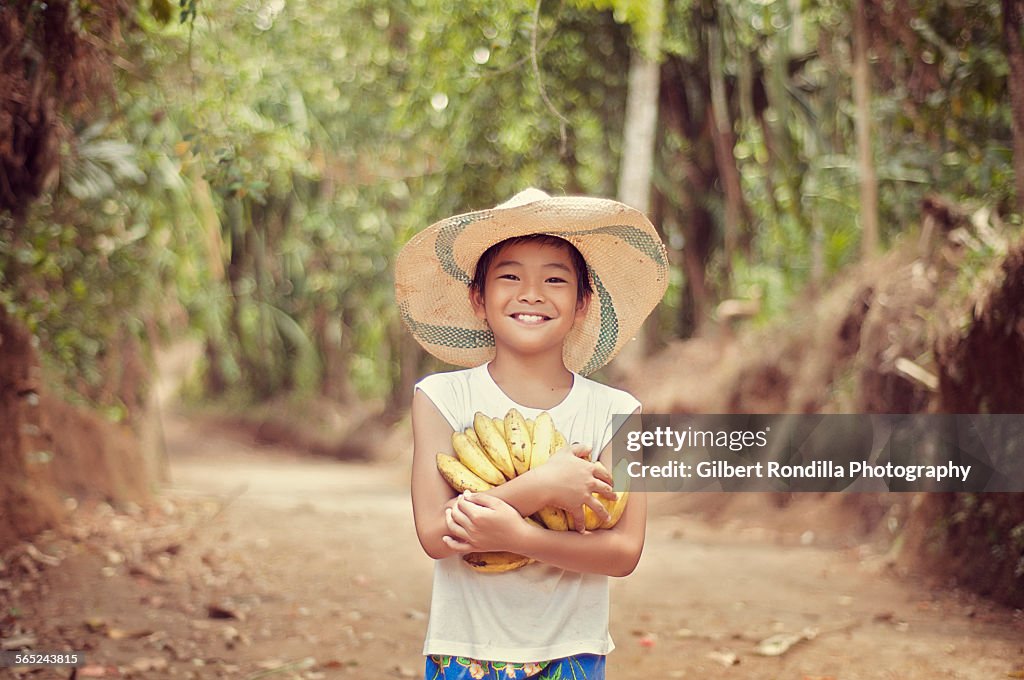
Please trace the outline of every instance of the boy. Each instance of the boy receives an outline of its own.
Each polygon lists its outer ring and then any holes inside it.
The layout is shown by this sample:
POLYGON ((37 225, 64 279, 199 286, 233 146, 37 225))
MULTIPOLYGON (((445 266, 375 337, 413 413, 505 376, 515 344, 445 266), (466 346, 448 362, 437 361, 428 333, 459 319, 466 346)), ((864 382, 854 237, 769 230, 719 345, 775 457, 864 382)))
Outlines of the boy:
POLYGON ((640 405, 631 395, 584 378, 612 358, 660 300, 667 286, 667 258, 654 228, 641 213, 611 200, 582 197, 554 197, 530 188, 497 207, 444 219, 415 236, 401 251, 396 267, 396 298, 404 321, 423 347, 446 362, 473 368, 428 376, 417 384, 412 405, 414 444, 412 499, 417 535, 425 552, 436 560, 430 618, 424 650, 427 678, 604 678, 604 656, 614 648, 608 632, 608 576, 625 576, 633 570, 642 552, 646 514, 644 494, 635 494, 614 529, 585 532, 582 506, 587 503, 602 520, 608 513, 592 492, 613 498, 609 446, 613 414, 639 413, 640 405), (471 425, 476 411, 499 417, 515 406, 528 419, 546 410, 571 444, 553 455, 548 463, 483 493, 456 496, 435 469, 434 454, 452 451, 451 435, 471 425), (500 574, 478 574, 462 563, 462 553, 499 550, 513 551, 536 560, 524 568, 500 574), (550 505, 571 514, 580 533, 555 532, 527 524, 522 518, 550 505))

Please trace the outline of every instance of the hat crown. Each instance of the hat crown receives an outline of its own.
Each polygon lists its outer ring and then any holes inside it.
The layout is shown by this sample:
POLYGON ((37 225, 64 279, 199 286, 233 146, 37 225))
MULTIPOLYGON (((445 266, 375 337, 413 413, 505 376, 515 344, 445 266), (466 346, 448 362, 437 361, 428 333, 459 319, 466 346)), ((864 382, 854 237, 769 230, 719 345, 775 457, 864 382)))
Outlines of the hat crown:
POLYGON ((528 187, 497 206, 495 209, 506 209, 519 207, 539 201, 551 198, 549 194, 537 188, 528 187))

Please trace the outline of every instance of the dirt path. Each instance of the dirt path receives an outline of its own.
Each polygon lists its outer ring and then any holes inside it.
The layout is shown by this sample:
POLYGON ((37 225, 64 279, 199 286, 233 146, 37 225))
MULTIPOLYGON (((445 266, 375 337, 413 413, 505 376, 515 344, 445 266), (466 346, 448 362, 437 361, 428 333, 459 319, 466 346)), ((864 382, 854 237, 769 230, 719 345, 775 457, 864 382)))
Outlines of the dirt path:
MULTIPOLYGON (((33 611, 22 613, 25 631, 39 637, 38 648, 68 644, 88 651, 90 666, 77 676, 367 678, 418 677, 432 562, 417 548, 407 496, 406 461, 371 466, 312 459, 284 449, 254 446, 233 433, 172 415, 164 421, 172 481, 154 510, 81 509, 68 536, 37 542, 44 554, 61 556, 61 565, 46 570, 41 593, 23 595, 33 611)), ((1014 678, 1024 665, 1024 623, 1020 615, 875 572, 855 551, 831 551, 803 545, 772 529, 714 530, 694 519, 668 514, 665 500, 655 504, 643 561, 632 577, 613 581, 613 635, 619 647, 610 659, 611 678, 855 679, 1014 678), (788 634, 803 638, 778 657, 756 655, 758 641, 788 634)), ((45 672, 30 677, 68 677, 67 672, 45 672)))
MULTIPOLYGON (((851 555, 807 547, 779 545, 770 531, 748 531, 724 536, 692 520, 655 513, 651 521, 643 562, 631 577, 613 582, 613 635, 619 647, 611 662, 611 678, 693 677, 972 678, 1004 677, 1024 664, 1024 629, 1005 614, 873 574, 851 555), (778 658, 752 654, 758 642, 775 634, 814 633, 778 658), (734 654, 735 665, 725 665, 734 654)), ((386 670, 415 675, 420 667, 419 653, 429 592, 431 564, 418 548, 411 523, 405 465, 376 466, 336 464, 293 457, 281 451, 255 452, 210 433, 193 440, 187 423, 176 423, 171 432, 176 491, 223 497, 245 488, 221 518, 231 544, 265 567, 268 590, 280 594, 276 612, 253 613, 253 620, 279 619, 290 609, 305 607, 309 614, 284 628, 289 650, 274 652, 287 658, 308 655, 369 669, 382 664, 386 670)))

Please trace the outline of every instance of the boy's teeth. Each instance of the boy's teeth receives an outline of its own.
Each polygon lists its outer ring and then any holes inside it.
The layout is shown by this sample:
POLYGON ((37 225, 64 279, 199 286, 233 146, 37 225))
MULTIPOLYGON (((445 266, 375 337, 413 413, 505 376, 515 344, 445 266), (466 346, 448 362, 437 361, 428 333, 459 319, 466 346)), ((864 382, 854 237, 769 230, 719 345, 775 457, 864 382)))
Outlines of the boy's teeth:
POLYGON ((540 315, 520 314, 516 316, 522 321, 529 322, 535 322, 540 321, 544 318, 540 315))

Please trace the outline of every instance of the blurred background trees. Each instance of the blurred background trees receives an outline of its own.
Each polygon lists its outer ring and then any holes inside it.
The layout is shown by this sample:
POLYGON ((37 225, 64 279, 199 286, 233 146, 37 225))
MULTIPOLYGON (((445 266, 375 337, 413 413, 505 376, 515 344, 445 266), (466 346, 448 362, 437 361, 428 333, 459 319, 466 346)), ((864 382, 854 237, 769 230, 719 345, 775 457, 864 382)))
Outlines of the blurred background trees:
MULTIPOLYGON (((707 334, 723 320, 722 301, 738 302, 755 324, 780 317, 794 301, 815 299, 844 268, 922 230, 928 211, 961 217, 982 209, 1011 236, 1020 234, 1024 186, 1024 0, 568 0, 533 2, 406 0, 242 0, 220 4, 189 0, 9 0, 0 5, 0 326, 3 336, 25 338, 2 349, 36 353, 67 398, 86 403, 114 420, 130 422, 146 400, 143 356, 185 323, 204 345, 199 392, 208 398, 252 405, 290 394, 395 414, 407 403, 413 379, 437 365, 408 338, 394 310, 391 275, 395 253, 412 234, 440 217, 496 204, 530 184, 558 194, 595 193, 645 205, 668 245, 673 266, 669 294, 646 329, 640 354, 650 354, 674 339, 707 334)), ((0 383, 20 400, 35 389, 29 362, 8 356, 0 364, 0 383)), ((963 274, 964 281, 1006 252, 975 240, 963 274)), ((10 434, 12 400, 0 393, 0 431, 10 434)))
POLYGON ((5 181, 0 299, 77 388, 115 410, 125 408, 98 386, 110 377, 101 360, 118 334, 147 339, 175 301, 206 343, 205 387, 210 393, 239 392, 257 400, 292 390, 312 390, 342 400, 360 396, 396 402, 423 359, 404 345, 391 300, 390 268, 395 251, 413 232, 441 216, 494 204, 528 184, 560 192, 619 196, 626 164, 652 143, 650 211, 673 251, 673 287, 650 333, 648 348, 700 331, 724 297, 757 299, 764 318, 780 311, 797 292, 822 285, 875 238, 884 244, 920 223, 920 200, 929 193, 985 204, 1002 216, 1016 209, 1014 159, 1013 65, 1019 58, 1020 2, 720 2, 629 0, 546 3, 335 2, 255 1, 206 6, 157 0, 138 7, 67 2, 7 4, 5 76, 46 72, 59 100, 34 118, 18 108, 41 76, 24 75, 22 88, 5 89, 5 181), (636 142, 624 136, 632 67, 645 60, 656 65, 653 140, 636 142), (25 127, 50 130, 34 156, 25 155, 25 127), (98 52, 110 56, 101 69, 88 66, 98 52))

